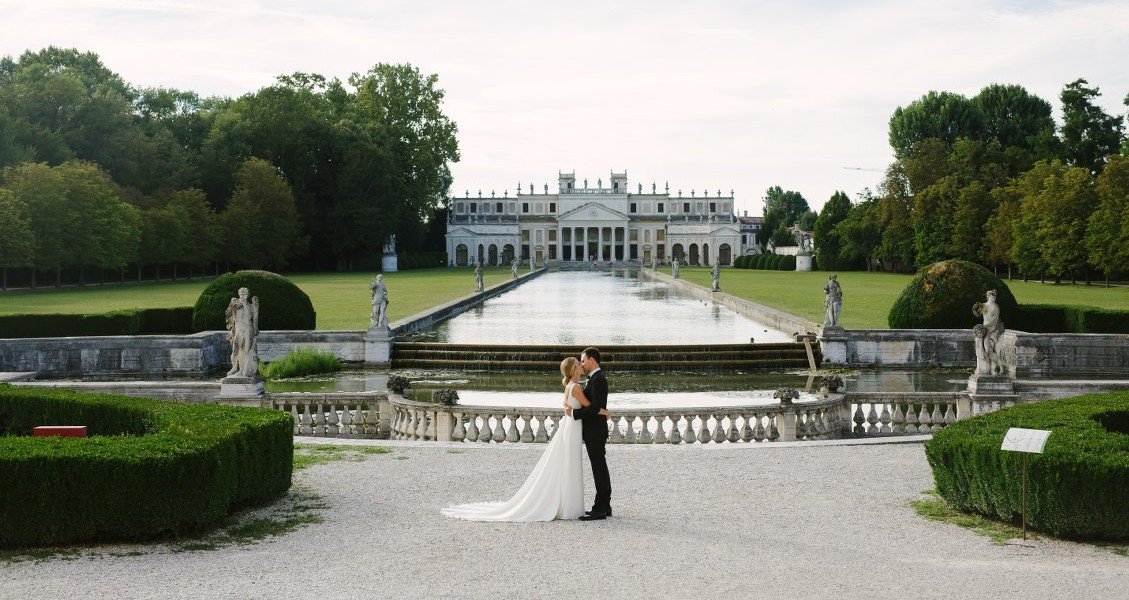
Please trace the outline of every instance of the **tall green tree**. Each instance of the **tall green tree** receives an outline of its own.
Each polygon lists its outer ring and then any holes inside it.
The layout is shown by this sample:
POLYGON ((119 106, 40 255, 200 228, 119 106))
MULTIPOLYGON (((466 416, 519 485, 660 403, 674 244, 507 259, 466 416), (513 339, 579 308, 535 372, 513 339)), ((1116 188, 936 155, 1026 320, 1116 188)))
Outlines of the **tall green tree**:
POLYGON ((1074 277, 1085 268, 1087 259, 1085 239, 1087 224, 1096 204, 1096 197, 1090 172, 1085 167, 1070 167, 1058 160, 1040 162, 1015 183, 1021 192, 1019 220, 1014 224, 1014 243, 1012 254, 1025 273, 1035 271, 1053 276, 1057 281, 1064 277, 1074 277))
POLYGON ((788 246, 795 245, 795 240, 788 230, 791 226, 795 225, 803 214, 810 211, 809 204, 798 191, 784 190, 779 186, 773 186, 767 189, 763 201, 763 216, 762 227, 758 234, 758 240, 762 245, 767 243, 771 240, 775 246, 788 246))
POLYGON ((1061 131, 1065 160, 1069 165, 1083 167, 1093 173, 1099 172, 1104 165, 1107 157, 1118 153, 1122 144, 1124 133, 1124 124, 1120 117, 1107 114, 1103 109, 1095 104, 1094 100, 1101 96, 1098 87, 1088 87, 1088 81, 1080 78, 1065 86, 1060 96, 1063 106, 1063 125, 1061 131))
POLYGON ((852 207, 849 197, 843 191, 836 191, 823 206, 814 224, 813 231, 813 240, 820 270, 834 270, 843 269, 848 262, 840 257, 843 245, 841 238, 842 233, 836 229, 839 224, 846 219, 852 207))
POLYGON ((27 220, 35 243, 31 285, 36 287, 35 270, 46 270, 60 273, 63 268, 74 264, 77 258, 75 239, 85 225, 77 208, 68 202, 66 182, 61 172, 43 163, 26 163, 6 169, 4 176, 5 187, 27 210, 27 220))
POLYGON ((303 235, 292 190, 275 166, 263 159, 252 158, 245 161, 235 175, 236 187, 224 215, 225 233, 225 257, 229 262, 240 266, 278 270, 305 250, 307 238, 303 235))
POLYGON ((867 197, 851 207, 846 217, 833 229, 840 241, 841 245, 838 255, 839 260, 844 263, 856 262, 860 263, 865 262, 868 271, 873 270, 874 263, 881 240, 878 217, 876 213, 876 202, 874 198, 867 197))
POLYGON ((1108 286, 1111 273, 1129 273, 1129 157, 1114 155, 1109 161, 1097 179, 1095 187, 1099 205, 1089 218, 1085 240, 1090 264, 1105 275, 1108 286))
POLYGON ((983 88, 972 100, 981 114, 983 126, 982 140, 995 143, 1002 148, 1014 147, 1024 149, 1041 158, 1050 158, 1056 149, 1055 126, 1052 116, 1052 105, 1018 85, 993 84, 983 88))
POLYGON ((930 91, 921 98, 904 107, 898 107, 891 117, 889 124, 889 141, 896 157, 900 159, 910 155, 918 143, 929 138, 934 138, 949 144, 960 138, 980 139, 983 128, 983 119, 978 106, 963 95, 949 92, 930 91))
POLYGON ((7 276, 8 269, 32 266, 34 258, 35 240, 27 215, 27 208, 15 194, 0 187, 0 289, 8 289, 7 276))

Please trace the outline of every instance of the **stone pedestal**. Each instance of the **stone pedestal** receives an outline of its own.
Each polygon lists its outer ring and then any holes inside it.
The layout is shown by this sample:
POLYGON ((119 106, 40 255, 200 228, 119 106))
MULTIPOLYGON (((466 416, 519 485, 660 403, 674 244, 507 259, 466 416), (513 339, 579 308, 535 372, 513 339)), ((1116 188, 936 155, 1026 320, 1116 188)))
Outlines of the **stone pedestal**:
POLYGON ((796 257, 796 271, 813 271, 813 261, 811 255, 803 254, 798 254, 796 257))
POLYGON ((991 412, 1014 405, 1019 401, 1019 396, 1015 393, 1013 380, 1006 376, 974 374, 968 380, 968 391, 971 402, 971 410, 972 416, 991 412))
POLYGON ((221 380, 221 387, 218 398, 225 400, 245 400, 249 403, 253 402, 255 406, 259 405, 265 393, 263 382, 257 377, 228 376, 221 380))
POLYGON ((365 351, 365 363, 376 365, 390 365, 393 337, 387 327, 380 327, 378 328, 370 328, 363 336, 365 351))
POLYGON ((382 255, 382 272, 398 272, 398 258, 396 254, 387 252, 382 255))

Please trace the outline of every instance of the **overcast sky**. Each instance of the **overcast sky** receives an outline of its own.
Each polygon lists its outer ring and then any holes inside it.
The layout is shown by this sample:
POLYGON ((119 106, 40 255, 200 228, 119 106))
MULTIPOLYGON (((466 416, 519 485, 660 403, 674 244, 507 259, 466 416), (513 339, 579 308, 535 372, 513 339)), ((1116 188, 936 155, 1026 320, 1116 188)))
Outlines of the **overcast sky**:
POLYGON ((1129 0, 1102 2, 925 2, 906 0, 835 2, 630 2, 573 0, 559 3, 454 1, 316 2, 238 0, 146 1, 0 0, 0 55, 55 45, 96 52, 106 65, 134 85, 186 88, 204 95, 240 95, 270 84, 277 75, 302 70, 342 79, 377 62, 409 62, 437 76, 446 94, 445 112, 458 124, 462 160, 454 166, 453 193, 514 189, 518 183, 555 188, 557 170, 575 170, 578 180, 608 179, 609 170, 627 170, 631 185, 669 182, 672 191, 736 190, 738 209, 760 214, 763 191, 772 184, 800 191, 817 210, 837 188, 851 195, 877 182, 892 158, 886 136, 891 111, 933 89, 974 95, 988 83, 1018 83, 1058 107, 1061 86, 1081 76, 1101 88, 1104 109, 1124 116, 1129 82, 1129 0))

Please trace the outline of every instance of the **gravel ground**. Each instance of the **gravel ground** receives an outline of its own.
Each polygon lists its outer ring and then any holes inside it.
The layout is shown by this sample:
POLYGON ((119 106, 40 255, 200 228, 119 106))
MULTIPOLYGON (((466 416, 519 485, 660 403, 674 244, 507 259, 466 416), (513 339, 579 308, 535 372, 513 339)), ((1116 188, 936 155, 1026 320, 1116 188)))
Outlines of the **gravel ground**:
MULTIPOLYGON (((406 598, 633 598, 656 597, 871 598, 1124 598, 1129 585, 1129 559, 1103 547, 1041 539, 1029 546, 993 545, 988 539, 961 528, 918 518, 908 503, 933 484, 920 444, 873 446, 609 447, 615 518, 594 523, 484 524, 445 519, 438 510, 449 503, 501 499, 517 488, 540 454, 536 447, 398 445, 394 453, 367 456, 360 462, 334 462, 299 471, 295 481, 323 496, 325 521, 256 543, 174 554, 167 545, 98 547, 79 556, 0 564, 0 598, 406 598)), ((585 496, 592 497, 590 475, 585 496)))

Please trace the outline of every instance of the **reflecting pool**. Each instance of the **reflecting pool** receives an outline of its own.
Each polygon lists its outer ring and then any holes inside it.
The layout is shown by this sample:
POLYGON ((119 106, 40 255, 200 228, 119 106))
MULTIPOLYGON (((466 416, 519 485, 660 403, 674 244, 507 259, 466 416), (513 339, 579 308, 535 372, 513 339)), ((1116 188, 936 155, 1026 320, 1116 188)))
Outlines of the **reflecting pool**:
POLYGON ((416 341, 474 344, 712 344, 762 342, 786 342, 794 340, 788 334, 752 320, 724 307, 679 293, 669 285, 640 278, 637 271, 623 269, 609 272, 552 272, 541 276, 412 338, 416 341))

